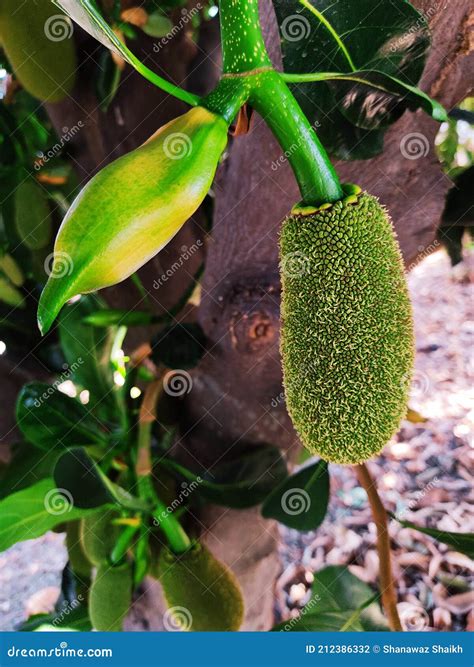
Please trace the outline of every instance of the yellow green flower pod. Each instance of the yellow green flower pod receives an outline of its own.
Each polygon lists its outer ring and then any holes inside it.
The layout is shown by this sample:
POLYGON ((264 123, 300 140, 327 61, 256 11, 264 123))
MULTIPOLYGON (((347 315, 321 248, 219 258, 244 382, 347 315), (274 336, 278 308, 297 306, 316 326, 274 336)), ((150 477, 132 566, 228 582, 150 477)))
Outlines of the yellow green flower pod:
POLYGON ((43 333, 49 329, 63 304, 71 297, 112 285, 128 277, 163 248, 201 204, 211 185, 219 159, 227 143, 227 124, 224 119, 202 107, 196 107, 162 127, 142 146, 108 165, 87 184, 73 203, 61 226, 55 243, 52 273, 41 297, 38 312, 39 325, 43 333))
POLYGON ((75 83, 77 66, 75 47, 72 35, 72 24, 50 0, 0 0, 0 42, 19 81, 28 92, 42 101, 57 102, 65 98, 71 91, 75 83))
POLYGON ((397 429, 405 414, 414 354, 412 315, 401 256, 388 214, 375 198, 353 185, 346 199, 314 209, 295 209, 283 224, 281 235, 282 319, 281 348, 287 409, 304 446, 327 461, 343 464, 360 463, 378 454, 397 429))
POLYGON ((217 560, 205 546, 197 543, 188 551, 180 555, 175 555, 167 548, 162 549, 159 556, 159 565, 160 579, 169 609, 169 625, 180 627, 184 630, 195 631, 238 631, 243 619, 244 607, 242 593, 236 577, 224 564, 217 560))

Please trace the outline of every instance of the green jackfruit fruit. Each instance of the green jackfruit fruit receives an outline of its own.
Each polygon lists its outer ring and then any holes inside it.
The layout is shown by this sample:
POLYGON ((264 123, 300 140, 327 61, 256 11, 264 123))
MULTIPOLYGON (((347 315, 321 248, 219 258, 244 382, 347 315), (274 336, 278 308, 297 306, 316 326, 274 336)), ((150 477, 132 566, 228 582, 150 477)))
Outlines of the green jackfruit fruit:
POLYGON ((400 252, 387 213, 376 198, 353 186, 353 194, 346 199, 311 212, 296 208, 283 224, 280 241, 282 290, 282 307, 281 350, 287 408, 302 442, 310 451, 328 461, 343 464, 360 463, 378 454, 397 429, 405 413, 414 353, 412 314, 400 252))
POLYGON ((52 236, 52 224, 49 205, 44 193, 39 184, 33 179, 27 179, 16 188, 15 195, 15 223, 18 234, 22 242, 27 247, 32 250, 36 250, 41 249, 47 246, 52 236))
POLYGON ((125 563, 119 566, 111 567, 108 563, 104 563, 98 567, 90 592, 89 603, 89 612, 92 625, 95 630, 105 632, 122 630, 123 621, 130 607, 132 598, 132 569, 130 563, 125 563))
POLYGON ((124 280, 161 250, 173 237, 201 204, 211 185, 221 155, 227 143, 227 123, 223 118, 202 107, 196 107, 162 127, 142 146, 105 167, 83 189, 70 208, 62 224, 55 242, 52 274, 41 296, 38 311, 38 321, 43 334, 48 330, 64 303, 73 296, 103 288, 124 280))
POLYGON ((10 63, 19 81, 28 92, 42 101, 57 102, 65 98, 71 91, 75 82, 77 66, 75 48, 72 36, 71 24, 50 0, 1 0, 0 5, 0 40, 10 63))
POLYGON ((81 521, 74 521, 68 523, 66 527, 66 544, 70 565, 74 573, 84 578, 89 579, 91 574, 91 568, 92 566, 84 551, 80 537, 81 521))
POLYGON ((81 522, 80 537, 83 550, 87 557, 94 565, 98 566, 109 558, 120 533, 120 528, 110 522, 118 516, 114 510, 102 510, 84 518, 81 522))
POLYGON ((171 621, 185 630, 202 631, 237 631, 243 620, 244 607, 241 589, 235 576, 224 564, 214 558, 207 548, 200 544, 195 544, 190 550, 179 556, 175 555, 166 548, 162 549, 159 556, 159 565, 160 579, 166 600, 172 614, 171 621))

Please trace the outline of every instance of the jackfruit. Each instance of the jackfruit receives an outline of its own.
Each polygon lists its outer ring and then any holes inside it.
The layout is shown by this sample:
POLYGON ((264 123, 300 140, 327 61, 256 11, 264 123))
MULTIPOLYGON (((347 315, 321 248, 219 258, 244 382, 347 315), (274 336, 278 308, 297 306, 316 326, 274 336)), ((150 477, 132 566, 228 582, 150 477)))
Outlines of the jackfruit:
POLYGON ((0 41, 13 70, 21 84, 29 93, 42 101, 57 102, 65 98, 71 91, 75 83, 77 64, 71 24, 67 17, 61 14, 50 0, 3 0, 0 4, 0 41))
POLYGON ((87 557, 94 565, 98 566, 109 558, 120 533, 120 528, 110 522, 119 515, 113 510, 102 510, 83 519, 81 523, 80 535, 82 547, 87 557))
POLYGON ((387 213, 374 196, 361 192, 357 186, 345 187, 349 196, 331 205, 325 204, 318 209, 294 209, 283 224, 280 240, 280 263, 282 283, 281 328, 281 351, 287 409, 304 446, 327 461, 343 464, 356 464, 367 460, 379 453, 397 429, 405 414, 414 354, 412 315, 400 251, 387 213))
POLYGON ((182 630, 205 631, 237 631, 243 620, 244 606, 241 589, 235 576, 225 565, 216 559, 205 546, 198 543, 182 555, 175 555, 167 548, 162 549, 159 556, 159 565, 160 579, 171 616, 170 622, 180 626, 182 630))
POLYGON ((89 604, 89 612, 92 625, 95 630, 104 632, 109 631, 120 631, 125 617, 130 607, 132 598, 132 569, 130 563, 125 563, 119 566, 112 567, 107 563, 103 563, 98 568, 90 591, 89 604))

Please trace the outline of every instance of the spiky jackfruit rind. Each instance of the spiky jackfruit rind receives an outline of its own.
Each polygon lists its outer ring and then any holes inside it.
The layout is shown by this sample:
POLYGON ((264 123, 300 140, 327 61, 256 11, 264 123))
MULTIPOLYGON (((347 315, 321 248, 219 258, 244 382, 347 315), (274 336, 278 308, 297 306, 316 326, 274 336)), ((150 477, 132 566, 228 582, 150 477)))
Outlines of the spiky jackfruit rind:
MULTIPOLYGON (((238 631, 243 619, 244 607, 242 593, 235 575, 222 563, 216 559, 204 545, 195 544, 190 550, 180 555, 175 555, 167 548, 162 549, 159 556, 159 572, 165 598, 170 609, 175 608, 187 610, 182 616, 183 630, 198 631, 238 631)), ((179 623, 180 614, 176 619, 179 623)))
POLYGON ((280 241, 282 290, 282 315, 281 348, 287 409, 304 446, 327 461, 343 464, 357 464, 378 454, 397 429, 405 414, 414 354, 412 314, 400 251, 387 213, 374 196, 354 194, 310 215, 290 215, 283 224, 280 241), (298 257, 298 262, 291 262, 291 257, 298 257))
POLYGON ((119 566, 112 567, 107 563, 101 564, 98 568, 90 591, 89 608, 90 620, 95 630, 105 632, 120 631, 131 604, 132 594, 132 569, 130 564, 127 562, 119 566))

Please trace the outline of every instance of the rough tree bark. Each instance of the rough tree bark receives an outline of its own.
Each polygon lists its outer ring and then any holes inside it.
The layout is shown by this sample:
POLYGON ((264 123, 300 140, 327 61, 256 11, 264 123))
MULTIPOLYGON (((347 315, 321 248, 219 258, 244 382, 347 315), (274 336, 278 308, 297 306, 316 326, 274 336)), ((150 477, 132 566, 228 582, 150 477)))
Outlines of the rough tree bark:
MULTIPOLYGON (((288 450, 290 459, 298 444, 283 404, 278 346, 279 314, 279 289, 277 243, 279 224, 299 195, 287 164, 271 169, 282 153, 264 124, 257 116, 250 134, 233 142, 215 183, 216 203, 214 228, 208 249, 201 304, 197 316, 210 341, 209 352, 193 376, 193 388, 184 406, 180 449, 202 466, 209 467, 239 441, 270 442, 288 450)), ((380 198, 391 211, 407 266, 430 248, 450 184, 441 171, 434 151, 434 138, 439 126, 421 113, 407 114, 387 133, 384 154, 369 162, 337 164, 343 180, 356 182, 380 198), (406 160, 400 152, 400 140, 410 132, 422 133, 428 140, 430 153, 416 161, 406 160)), ((85 179, 110 160, 142 143, 157 127, 184 110, 181 103, 167 97, 127 68, 117 97, 106 116, 97 110, 90 84, 90 68, 97 46, 82 36, 83 64, 75 98, 48 110, 58 130, 85 121, 85 128, 75 137, 73 148, 79 174, 85 179)), ((276 525, 260 518, 257 509, 239 512, 210 507, 196 520, 214 553, 232 566, 243 585, 247 607, 244 629, 268 629, 272 622, 273 588, 278 569, 276 525)), ((429 17, 433 33, 433 45, 421 87, 449 108, 468 95, 469 75, 473 67, 472 38, 473 18, 469 16, 471 0, 443 1, 417 0, 413 3, 429 17)), ((148 65, 179 83, 184 82, 195 64, 206 67, 207 87, 212 83, 219 60, 215 33, 210 29, 194 54, 184 31, 155 55, 152 40, 144 37, 134 44, 135 53, 145 57, 148 65)), ((173 302, 200 260, 196 255, 158 294, 151 284, 180 253, 181 247, 204 235, 196 215, 168 249, 140 271, 143 281, 158 311, 173 302)), ((156 582, 148 582, 128 625, 160 629, 162 603, 156 582)), ((271 54, 277 58, 279 41, 270 0, 262 0, 262 17, 271 54)), ((134 307, 139 301, 134 287, 128 282, 107 291, 109 302, 134 307)), ((142 330, 133 332, 135 343, 148 333, 142 330)), ((192 85, 204 86, 202 77, 192 85)))

